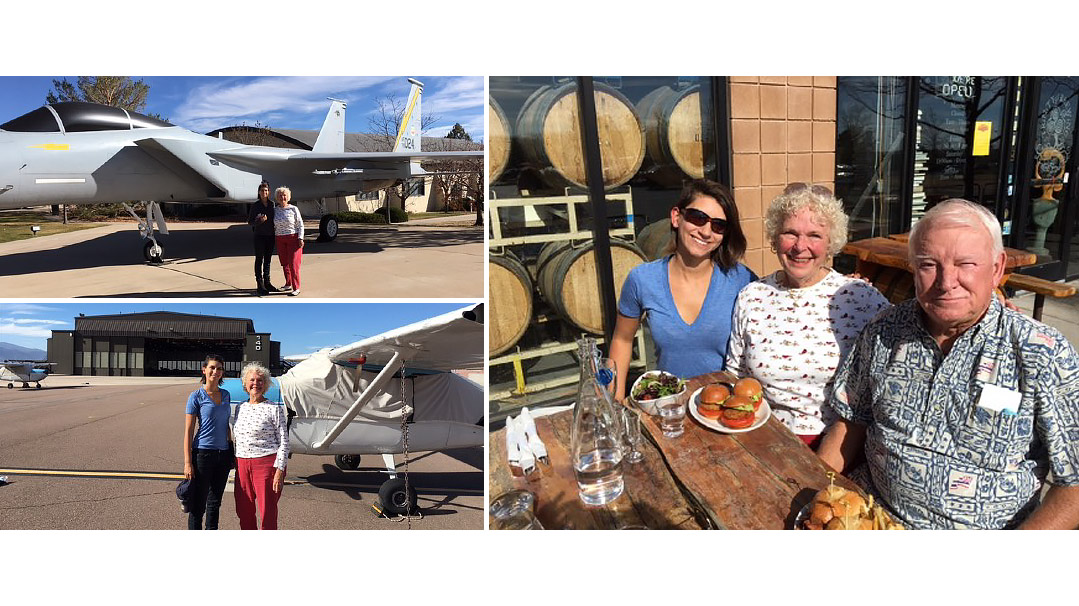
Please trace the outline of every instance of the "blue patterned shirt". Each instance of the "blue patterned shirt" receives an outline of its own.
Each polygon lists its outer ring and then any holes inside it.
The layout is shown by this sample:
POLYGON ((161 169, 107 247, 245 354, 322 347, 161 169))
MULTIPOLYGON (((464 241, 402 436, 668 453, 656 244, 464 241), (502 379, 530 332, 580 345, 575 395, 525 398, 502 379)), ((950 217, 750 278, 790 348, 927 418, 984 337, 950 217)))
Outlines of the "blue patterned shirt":
POLYGON ((1051 470, 1055 486, 1079 486, 1079 356, 1059 331, 1003 307, 994 297, 984 318, 957 338, 946 357, 924 327, 917 302, 913 299, 887 310, 867 326, 837 374, 831 405, 842 418, 866 426, 867 488, 910 528, 1011 528, 1022 522, 1039 503, 1039 491, 1051 470), (1010 401, 1001 409, 999 402, 1010 401))

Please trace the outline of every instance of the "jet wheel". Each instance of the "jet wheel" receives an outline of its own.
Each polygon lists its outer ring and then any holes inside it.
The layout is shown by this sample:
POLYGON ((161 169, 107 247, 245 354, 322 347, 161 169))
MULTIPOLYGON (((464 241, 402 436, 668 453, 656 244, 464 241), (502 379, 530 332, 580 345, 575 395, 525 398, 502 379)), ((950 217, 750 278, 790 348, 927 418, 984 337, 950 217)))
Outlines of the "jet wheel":
POLYGON ((8 383, 7 386, 8 389, 13 389, 13 383, 8 383))
POLYGON ((354 470, 359 467, 361 459, 361 455, 347 454, 342 455, 335 455, 334 460, 337 467, 343 470, 354 470))
POLYGON ((410 511, 417 511, 417 494, 411 485, 405 491, 405 482, 403 478, 389 479, 379 488, 379 499, 385 512, 392 515, 405 515, 410 511))
POLYGON ((163 248, 160 244, 155 245, 154 241, 147 241, 144 247, 144 256, 146 260, 152 263, 162 263, 163 255, 163 248))
POLYGON ((40 383, 36 383, 36 389, 41 389, 41 387, 40 383))
POLYGON ((338 234, 339 228, 338 220, 334 214, 328 214, 322 216, 320 220, 318 241, 326 242, 335 240, 338 234))

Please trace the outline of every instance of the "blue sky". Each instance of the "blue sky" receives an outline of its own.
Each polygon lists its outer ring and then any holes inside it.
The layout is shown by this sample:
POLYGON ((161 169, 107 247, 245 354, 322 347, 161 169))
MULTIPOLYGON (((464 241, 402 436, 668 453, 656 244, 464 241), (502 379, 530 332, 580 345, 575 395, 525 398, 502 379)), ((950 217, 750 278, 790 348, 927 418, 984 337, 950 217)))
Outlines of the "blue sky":
POLYGON ((393 329, 467 306, 470 302, 450 303, 303 303, 299 302, 261 303, 202 302, 196 303, 102 303, 86 302, 64 303, 34 303, 0 302, 0 341, 43 350, 52 330, 74 330, 74 319, 78 314, 101 315, 165 310, 177 312, 253 319, 256 332, 270 332, 272 340, 281 341, 281 355, 294 355, 311 353, 323 347, 343 345, 393 329))
MULTIPOLYGON (((369 118, 376 109, 375 99, 395 95, 404 103, 411 87, 405 76, 381 77, 255 77, 133 76, 146 82, 150 87, 145 113, 155 113, 166 117, 170 122, 200 133, 205 133, 221 127, 256 123, 275 128, 316 130, 321 127, 329 107, 328 96, 349 101, 346 113, 346 131, 352 133, 371 132, 369 118)), ((483 77, 413 76, 424 84, 422 111, 424 116, 436 116, 440 118, 424 135, 442 138, 459 121, 476 142, 483 140, 485 127, 483 118, 485 99, 483 77)), ((47 94, 53 89, 52 80, 64 77, 0 76, 0 124, 45 104, 47 94)), ((68 80, 74 83, 77 77, 69 76, 68 80)))

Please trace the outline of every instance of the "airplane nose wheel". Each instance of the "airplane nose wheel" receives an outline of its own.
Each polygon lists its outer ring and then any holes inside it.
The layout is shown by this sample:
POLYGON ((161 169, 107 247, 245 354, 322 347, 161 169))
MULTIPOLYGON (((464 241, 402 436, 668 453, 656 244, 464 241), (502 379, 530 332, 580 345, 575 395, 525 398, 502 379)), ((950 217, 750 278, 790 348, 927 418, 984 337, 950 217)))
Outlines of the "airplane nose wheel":
POLYGON ((334 460, 337 467, 343 470, 354 470, 359 467, 361 459, 361 455, 346 454, 344 455, 335 455, 334 460))
POLYGON ((417 511, 417 495, 414 489, 409 485, 407 493, 404 478, 396 478, 387 481, 380 486, 379 497, 384 510, 391 515, 406 515, 409 511, 417 511))
POLYGON ((13 389, 13 383, 8 383, 7 386, 8 389, 13 389))
POLYGON ((152 263, 158 264, 162 263, 163 253, 163 247, 160 245, 152 241, 148 241, 144 247, 144 256, 146 260, 152 263))

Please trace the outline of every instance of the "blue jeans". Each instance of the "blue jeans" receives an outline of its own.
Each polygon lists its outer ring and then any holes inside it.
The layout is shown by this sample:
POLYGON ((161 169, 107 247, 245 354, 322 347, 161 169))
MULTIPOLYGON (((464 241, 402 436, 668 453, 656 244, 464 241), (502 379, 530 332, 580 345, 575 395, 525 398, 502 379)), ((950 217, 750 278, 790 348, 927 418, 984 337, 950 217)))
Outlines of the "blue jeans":
POLYGON ((195 449, 194 454, 195 472, 193 485, 195 493, 192 506, 189 512, 188 530, 201 530, 203 526, 203 517, 205 513, 205 530, 218 530, 219 512, 223 494, 234 459, 229 450, 195 449))

